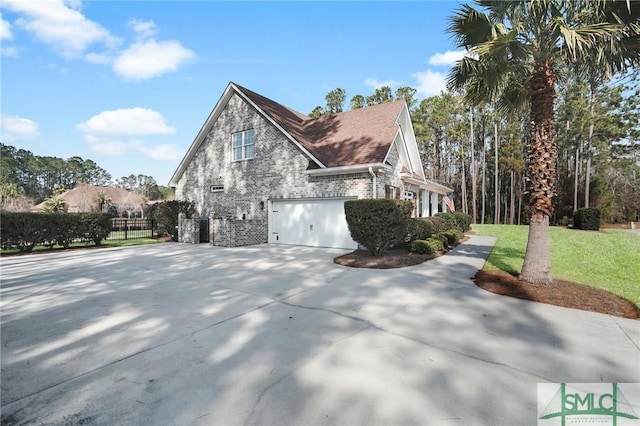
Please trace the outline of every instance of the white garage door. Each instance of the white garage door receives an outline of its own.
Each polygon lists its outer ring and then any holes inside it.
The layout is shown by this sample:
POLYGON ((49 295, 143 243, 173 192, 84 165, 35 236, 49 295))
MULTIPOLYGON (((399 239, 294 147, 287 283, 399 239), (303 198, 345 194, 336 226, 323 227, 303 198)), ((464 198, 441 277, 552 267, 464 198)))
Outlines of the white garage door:
POLYGON ((325 199, 277 200, 271 203, 271 209, 269 213, 269 243, 280 244, 285 244, 353 249, 357 249, 357 243, 352 240, 348 228, 344 212, 344 202, 350 198, 330 198, 325 199))

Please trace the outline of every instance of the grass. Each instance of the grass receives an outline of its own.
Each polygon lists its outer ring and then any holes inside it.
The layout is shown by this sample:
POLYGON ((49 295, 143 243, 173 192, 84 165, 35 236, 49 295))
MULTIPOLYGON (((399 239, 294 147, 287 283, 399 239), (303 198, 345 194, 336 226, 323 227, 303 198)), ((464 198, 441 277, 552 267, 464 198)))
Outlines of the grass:
MULTIPOLYGON (((140 245, 154 244, 162 242, 164 240, 148 238, 139 238, 141 239, 117 240, 103 240, 101 246, 106 247, 124 247, 140 245)), ((62 246, 54 245, 53 248, 46 246, 36 246, 32 249, 34 253, 43 252, 57 252, 65 250, 62 246)), ((86 243, 71 243, 68 249, 89 248, 95 248, 96 246, 92 243, 86 243)), ((17 249, 1 249, 0 254, 2 256, 19 254, 21 252, 17 249)))
MULTIPOLYGON (((579 283, 606 290, 624 298, 640 307, 640 235, 625 231, 610 229, 597 232, 576 230, 560 227, 550 227, 552 271, 554 278, 579 283)), ((514 275, 521 271, 526 246, 528 227, 511 225, 472 225, 476 234, 498 237, 497 241, 483 269, 504 271, 514 275)))

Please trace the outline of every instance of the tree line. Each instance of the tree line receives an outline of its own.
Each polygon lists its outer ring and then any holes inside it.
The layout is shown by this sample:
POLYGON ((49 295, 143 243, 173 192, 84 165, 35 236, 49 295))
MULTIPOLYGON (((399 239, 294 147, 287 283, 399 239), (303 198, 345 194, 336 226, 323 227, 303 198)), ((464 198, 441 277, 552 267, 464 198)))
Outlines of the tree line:
POLYGON ((27 150, 0 143, 0 204, 5 208, 16 210, 26 210, 31 206, 53 197, 80 184, 86 184, 98 186, 113 186, 127 189, 140 195, 149 200, 172 198, 172 189, 158 185, 153 177, 140 174, 124 176, 114 181, 111 175, 92 160, 74 156, 67 159, 57 157, 35 155, 27 150))
MULTIPOLYGON (((460 91, 447 91, 417 102, 415 88, 399 87, 395 92, 387 85, 368 96, 357 95, 352 98, 350 110, 405 98, 410 111, 426 178, 453 187, 456 208, 470 215, 476 223, 528 224, 529 216, 526 182, 526 148, 529 138, 527 115, 503 114, 494 102, 471 107, 460 91)), ((601 209, 603 219, 609 222, 636 221, 640 210, 640 77, 636 74, 591 85, 575 73, 558 89, 556 118, 557 126, 557 162, 558 178, 552 223, 567 224, 576 208, 595 207, 601 209)), ((340 87, 326 94, 327 105, 315 107, 309 116, 313 117, 345 111, 346 91, 340 87)))

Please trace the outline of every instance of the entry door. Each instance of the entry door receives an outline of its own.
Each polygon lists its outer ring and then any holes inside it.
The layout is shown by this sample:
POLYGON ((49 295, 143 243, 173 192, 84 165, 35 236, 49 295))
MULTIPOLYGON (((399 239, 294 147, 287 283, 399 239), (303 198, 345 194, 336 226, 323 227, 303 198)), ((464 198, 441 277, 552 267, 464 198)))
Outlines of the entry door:
POLYGON ((344 211, 344 202, 350 198, 343 198, 291 200, 281 200, 273 201, 269 219, 269 243, 324 247, 356 249, 358 245, 352 239, 349 232, 344 211))

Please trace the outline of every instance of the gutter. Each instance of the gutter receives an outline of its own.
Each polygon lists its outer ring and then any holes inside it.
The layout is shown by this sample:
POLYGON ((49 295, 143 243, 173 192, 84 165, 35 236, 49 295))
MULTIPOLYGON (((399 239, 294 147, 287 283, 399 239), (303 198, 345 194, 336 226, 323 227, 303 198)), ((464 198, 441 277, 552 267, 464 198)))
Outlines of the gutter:
POLYGON ((372 167, 369 167, 368 169, 369 173, 372 177, 372 198, 375 199, 377 198, 377 177, 372 167))
POLYGON ((346 174, 355 173, 366 173, 372 171, 391 170, 391 167, 385 164, 381 163, 369 163, 367 164, 355 165, 334 167, 330 167, 319 169, 314 169, 306 170, 302 173, 309 175, 314 176, 322 176, 346 174))
POLYGON ((418 186, 421 188, 432 190, 436 192, 442 194, 446 194, 454 191, 450 188, 433 181, 425 180, 420 180, 409 176, 405 174, 402 178, 402 180, 407 182, 418 186))

